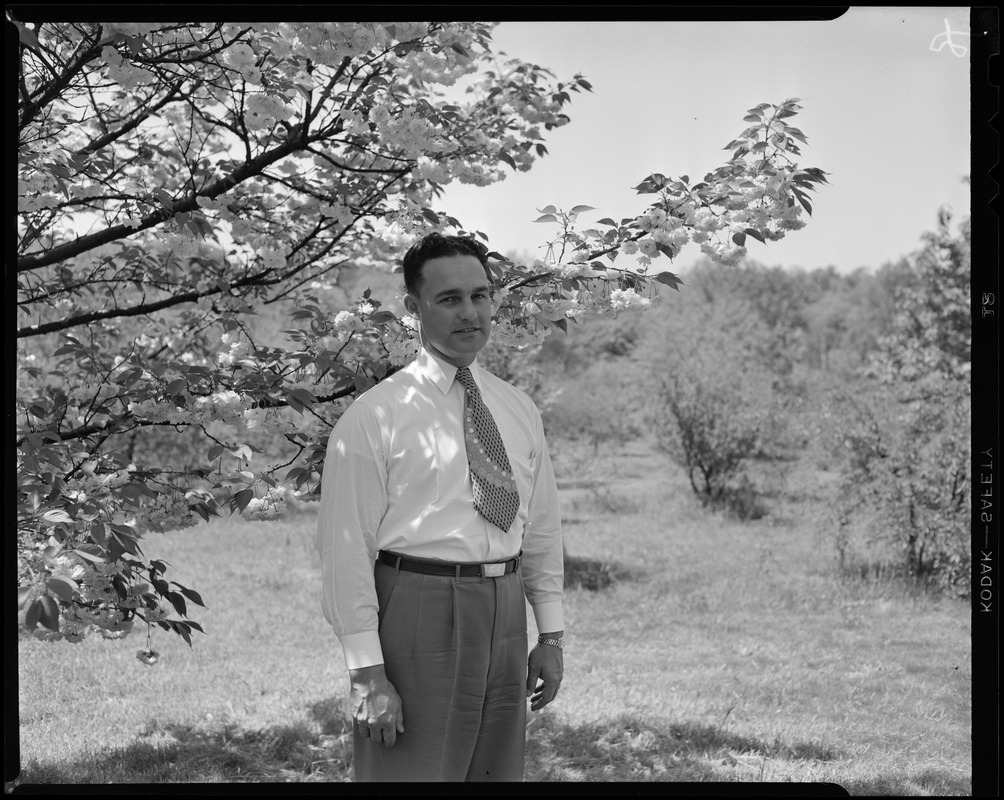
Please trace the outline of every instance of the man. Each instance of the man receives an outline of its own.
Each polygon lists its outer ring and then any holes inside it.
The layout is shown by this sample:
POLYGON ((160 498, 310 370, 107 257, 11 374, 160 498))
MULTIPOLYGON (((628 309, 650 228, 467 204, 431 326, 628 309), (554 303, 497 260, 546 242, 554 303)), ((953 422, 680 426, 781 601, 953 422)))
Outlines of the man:
POLYGON ((322 563, 324 613, 341 642, 349 677, 356 781, 433 781, 522 780, 527 696, 534 712, 554 700, 563 675, 562 549, 556 485, 538 410, 526 394, 480 368, 475 358, 490 338, 491 284, 484 250, 471 239, 431 234, 414 245, 404 257, 405 308, 419 320, 422 347, 416 360, 360 396, 344 413, 330 435, 323 475, 317 537, 322 563), (540 638, 527 657, 526 600, 530 601, 540 638))

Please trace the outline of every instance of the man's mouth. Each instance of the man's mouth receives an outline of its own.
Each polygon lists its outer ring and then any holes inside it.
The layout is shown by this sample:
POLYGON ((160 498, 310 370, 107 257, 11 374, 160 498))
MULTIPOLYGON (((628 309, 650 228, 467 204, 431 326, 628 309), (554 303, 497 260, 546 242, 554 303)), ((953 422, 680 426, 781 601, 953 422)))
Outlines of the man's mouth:
POLYGON ((460 333, 464 333, 479 332, 481 328, 477 327, 473 327, 469 328, 460 329, 454 332, 460 333))

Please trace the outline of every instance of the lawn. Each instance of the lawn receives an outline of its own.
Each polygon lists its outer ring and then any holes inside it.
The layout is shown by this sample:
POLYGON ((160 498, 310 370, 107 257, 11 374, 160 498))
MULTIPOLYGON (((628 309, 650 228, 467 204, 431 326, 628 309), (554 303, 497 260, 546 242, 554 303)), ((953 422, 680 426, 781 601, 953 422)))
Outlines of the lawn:
MULTIPOLYGON (((557 702, 529 720, 527 781, 832 782, 857 795, 966 795, 972 792, 970 607, 966 602, 933 598, 887 582, 850 582, 837 575, 823 507, 834 476, 805 463, 775 476, 765 518, 743 522, 701 508, 681 473, 642 445, 633 444, 614 454, 598 454, 585 472, 557 450, 571 581, 566 597, 565 679, 557 702)), ((134 657, 147 643, 142 632, 112 643, 93 636, 77 645, 24 638, 19 643, 21 783, 346 782, 351 758, 344 701, 347 684, 340 648, 319 611, 319 577, 313 554, 314 515, 309 507, 278 523, 221 522, 147 539, 145 551, 174 565, 176 579, 201 591, 209 608, 192 613, 208 632, 189 646, 158 629, 151 641, 161 660, 149 668, 134 657)))

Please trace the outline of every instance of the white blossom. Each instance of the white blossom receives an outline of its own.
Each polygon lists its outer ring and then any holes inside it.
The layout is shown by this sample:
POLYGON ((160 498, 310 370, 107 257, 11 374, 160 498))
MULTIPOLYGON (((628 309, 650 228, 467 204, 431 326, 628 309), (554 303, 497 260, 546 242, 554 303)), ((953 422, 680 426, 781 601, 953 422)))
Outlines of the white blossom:
POLYGON ((420 348, 420 343, 418 339, 411 338, 389 342, 386 345, 391 363, 396 366, 402 366, 410 362, 417 355, 420 348))
POLYGON ((644 298, 635 292, 630 290, 618 290, 611 291, 610 298, 611 307, 615 310, 642 309, 650 307, 653 302, 648 298, 644 298))
POLYGON ((654 239, 646 237, 637 242, 639 252, 644 255, 649 257, 653 257, 659 252, 657 244, 654 239))
POLYGON ((558 269, 558 274, 565 279, 578 277, 589 271, 591 267, 588 263, 578 262, 561 265, 558 269))
POLYGON ((344 310, 338 313, 333 322, 334 328, 339 331, 350 332, 362 331, 366 329, 366 323, 350 311, 344 310))

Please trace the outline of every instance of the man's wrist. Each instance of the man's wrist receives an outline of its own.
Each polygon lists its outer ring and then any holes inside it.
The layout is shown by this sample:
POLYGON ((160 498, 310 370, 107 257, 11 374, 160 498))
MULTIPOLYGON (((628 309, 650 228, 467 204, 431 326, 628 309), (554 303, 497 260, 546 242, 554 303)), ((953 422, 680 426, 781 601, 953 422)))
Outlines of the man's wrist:
POLYGON ((349 670, 350 681, 353 685, 368 684, 375 684, 386 680, 384 663, 349 670))
POLYGON ((563 649, 564 638, 563 631, 556 631, 558 632, 543 633, 539 634, 537 643, 558 648, 559 650, 563 649))

